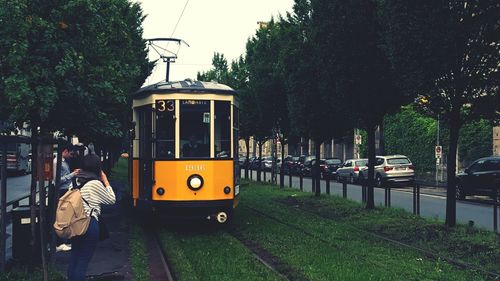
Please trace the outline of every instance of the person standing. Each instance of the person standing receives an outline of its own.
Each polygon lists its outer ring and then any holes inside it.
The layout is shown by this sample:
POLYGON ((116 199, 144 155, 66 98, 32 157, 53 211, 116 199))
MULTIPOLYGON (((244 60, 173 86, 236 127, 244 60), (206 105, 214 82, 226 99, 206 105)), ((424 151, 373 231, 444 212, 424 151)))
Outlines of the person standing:
MULTIPOLYGON (((72 179, 80 173, 80 169, 76 169, 71 173, 70 166, 70 161, 71 157, 72 145, 68 143, 62 143, 60 149, 62 155, 61 160, 62 158, 60 178, 60 183, 58 191, 59 197, 63 196, 68 190, 72 183, 72 179)), ((65 240, 58 239, 58 246, 56 247, 56 251, 67 251, 71 250, 71 244, 69 244, 69 241, 65 240)), ((57 165, 57 157, 55 157, 53 161, 53 178, 56 179, 57 165)))
POLYGON ((116 198, 113 190, 108 180, 106 175, 102 170, 100 157, 94 154, 90 154, 83 157, 82 164, 82 169, 80 173, 76 178, 77 188, 80 188, 80 193, 82 197, 83 204, 86 215, 90 217, 90 222, 87 231, 82 235, 71 238, 72 248, 70 261, 67 274, 68 281, 82 281, 86 280, 86 272, 90 261, 94 253, 98 243, 100 230, 99 225, 99 217, 101 213, 101 204, 110 205, 116 203, 116 198))

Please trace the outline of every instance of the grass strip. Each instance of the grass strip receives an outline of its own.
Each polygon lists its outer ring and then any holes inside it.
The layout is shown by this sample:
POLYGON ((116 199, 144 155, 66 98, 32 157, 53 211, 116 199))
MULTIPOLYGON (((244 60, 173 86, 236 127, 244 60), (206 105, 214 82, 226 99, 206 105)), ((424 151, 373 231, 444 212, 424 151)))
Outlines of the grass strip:
POLYGON ((301 194, 294 190, 283 191, 272 187, 253 184, 242 188, 242 198, 241 207, 237 211, 235 226, 249 239, 259 243, 270 252, 278 256, 295 268, 302 268, 304 274, 312 280, 363 280, 431 280, 484 280, 483 276, 474 272, 461 270, 443 261, 429 260, 420 254, 410 250, 400 248, 378 239, 354 232, 348 222, 337 222, 304 212, 291 205, 277 204, 278 201, 293 195, 300 199, 311 196, 307 194, 301 194), (308 231, 324 239, 316 239, 302 232, 259 215, 244 206, 253 206, 265 213, 271 214, 290 224, 301 226, 308 231), (328 239, 330 243, 323 241, 328 239))
POLYGON ((144 240, 145 234, 143 230, 136 224, 130 224, 130 235, 129 246, 130 260, 132 271, 134 281, 146 281, 150 280, 149 268, 148 261, 148 255, 146 243, 144 240))
MULTIPOLYGON (((16 266, 16 267, 9 269, 9 271, 4 273, 0 273, 0 281, 36 281, 43 280, 43 272, 41 269, 35 268, 31 273, 26 266, 16 266)), ((48 280, 51 281, 61 281, 65 280, 65 276, 49 265, 48 280)))
POLYGON ((453 228, 446 227, 442 222, 431 220, 416 216, 402 209, 386 208, 379 208, 370 211, 363 209, 359 203, 346 200, 336 196, 324 196, 317 198, 307 195, 305 196, 288 197, 280 202, 289 205, 295 205, 304 210, 310 210, 332 220, 348 223, 358 229, 375 233, 436 254, 447 257, 482 268, 484 270, 500 274, 500 236, 492 232, 463 225, 458 225, 453 228))
POLYGON ((206 281, 215 280, 213 281, 236 280, 247 281, 260 280, 282 280, 276 274, 256 260, 248 250, 241 243, 226 232, 208 227, 202 227, 203 231, 199 229, 190 231, 166 230, 162 231, 160 235, 162 246, 167 254, 174 273, 178 280, 185 281, 196 281, 201 280, 206 281))

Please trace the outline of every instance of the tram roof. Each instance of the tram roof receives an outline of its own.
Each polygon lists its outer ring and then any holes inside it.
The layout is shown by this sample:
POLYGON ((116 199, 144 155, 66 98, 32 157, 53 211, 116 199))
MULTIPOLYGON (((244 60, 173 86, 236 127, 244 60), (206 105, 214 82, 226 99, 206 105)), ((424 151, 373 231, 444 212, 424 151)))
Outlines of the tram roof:
POLYGON ((188 79, 181 81, 171 81, 167 82, 163 81, 150 85, 143 87, 133 94, 133 99, 142 98, 149 95, 153 93, 212 93, 232 95, 236 95, 236 92, 230 87, 226 85, 215 82, 193 81, 188 79))

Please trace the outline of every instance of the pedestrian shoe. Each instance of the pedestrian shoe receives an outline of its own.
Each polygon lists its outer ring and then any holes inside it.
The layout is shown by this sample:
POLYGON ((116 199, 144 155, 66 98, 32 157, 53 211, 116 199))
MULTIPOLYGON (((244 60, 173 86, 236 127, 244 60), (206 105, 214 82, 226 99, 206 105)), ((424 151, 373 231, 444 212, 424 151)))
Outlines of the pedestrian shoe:
POLYGON ((61 251, 65 252, 66 251, 70 251, 71 249, 71 245, 66 244, 62 244, 56 247, 56 252, 60 252, 61 251))

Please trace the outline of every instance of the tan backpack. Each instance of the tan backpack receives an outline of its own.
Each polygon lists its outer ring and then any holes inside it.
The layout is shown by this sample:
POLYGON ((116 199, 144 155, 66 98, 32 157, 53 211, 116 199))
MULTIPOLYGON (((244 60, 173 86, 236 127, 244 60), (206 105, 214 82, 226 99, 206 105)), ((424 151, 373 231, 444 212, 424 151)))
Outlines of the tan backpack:
POLYGON ((69 190, 59 199, 56 214, 55 221, 53 226, 56 234, 61 238, 66 239, 85 234, 88 228, 90 221, 90 216, 86 215, 84 210, 83 201, 88 205, 88 202, 81 196, 80 189, 74 188, 69 190))

